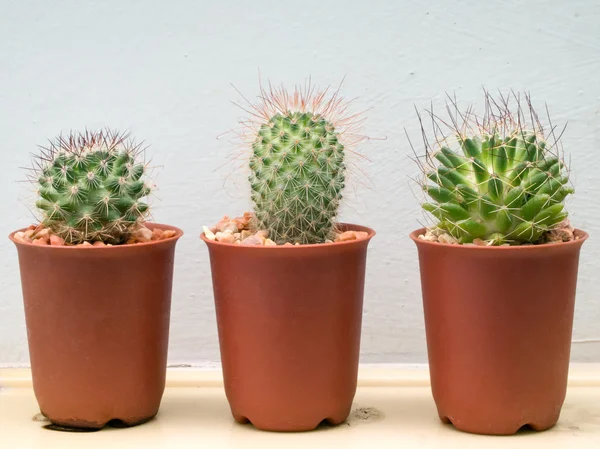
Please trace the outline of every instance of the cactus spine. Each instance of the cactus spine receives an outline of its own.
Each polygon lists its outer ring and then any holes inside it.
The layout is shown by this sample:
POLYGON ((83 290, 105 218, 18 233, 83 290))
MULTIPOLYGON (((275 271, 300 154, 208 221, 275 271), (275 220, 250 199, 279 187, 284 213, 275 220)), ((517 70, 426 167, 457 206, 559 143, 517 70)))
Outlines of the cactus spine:
POLYGON ((437 219, 436 226, 462 243, 469 243, 476 239, 481 239, 493 245, 535 243, 548 231, 560 224, 568 215, 564 207, 564 199, 574 191, 569 185, 569 173, 559 150, 559 142, 552 131, 552 143, 545 134, 528 97, 525 95, 528 111, 524 111, 519 96, 513 93, 511 97, 494 99, 486 92, 486 115, 480 120, 472 112, 451 114, 450 120, 444 121, 432 113, 436 134, 446 127, 452 131, 452 136, 442 137, 437 135, 433 147, 425 139, 427 151, 426 163, 422 165, 426 177, 422 187, 432 201, 423 203, 423 208, 437 219), (514 114, 509 107, 510 99, 516 100, 517 108, 514 114), (464 123, 459 128, 456 117, 463 117, 464 123))
POLYGON ((42 214, 42 223, 70 244, 98 241, 114 244, 124 243, 132 231, 149 214, 148 205, 141 200, 150 193, 151 187, 145 178, 146 166, 140 159, 143 148, 128 139, 128 135, 107 130, 74 134, 65 137, 61 136, 50 142, 36 162, 31 179, 35 186, 39 196, 36 206, 42 214))

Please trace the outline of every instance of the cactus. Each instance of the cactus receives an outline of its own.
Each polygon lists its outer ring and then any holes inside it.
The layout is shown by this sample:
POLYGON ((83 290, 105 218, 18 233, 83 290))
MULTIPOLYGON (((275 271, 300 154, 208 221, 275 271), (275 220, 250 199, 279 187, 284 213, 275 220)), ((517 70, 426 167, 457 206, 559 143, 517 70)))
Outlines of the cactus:
POLYGON ((284 89, 267 92, 262 91, 262 104, 253 106, 255 111, 253 123, 255 131, 252 142, 252 154, 249 161, 250 173, 251 198, 254 204, 255 217, 253 228, 268 230, 269 238, 278 244, 289 243, 311 244, 322 243, 334 236, 337 215, 345 183, 346 172, 345 157, 348 143, 347 132, 353 117, 345 116, 345 108, 337 92, 326 100, 326 91, 316 92, 309 87, 304 93, 297 90, 290 96, 284 89))
POLYGON ((421 164, 425 175, 422 187, 431 200, 421 206, 438 220, 436 227, 449 234, 461 243, 469 243, 476 239, 480 239, 491 245, 537 243, 546 231, 554 229, 569 215, 564 208, 565 197, 574 192, 569 183, 569 172, 559 150, 559 140, 551 130, 552 143, 546 136, 527 95, 525 97, 529 111, 523 110, 519 96, 514 93, 509 97, 492 98, 486 91, 486 114, 481 121, 470 110, 465 113, 455 112, 446 122, 431 112, 436 134, 435 145, 431 146, 425 137, 427 152, 426 163, 421 164), (439 135, 445 127, 451 129, 453 136, 443 137, 439 135), (516 113, 510 110, 510 99, 517 101, 516 113), (458 126, 457 116, 463 118, 462 126, 458 126))
POLYGON ((128 139, 129 135, 106 130, 73 134, 66 137, 61 136, 50 142, 50 146, 45 148, 37 160, 30 178, 36 187, 39 197, 36 206, 42 214, 42 223, 70 244, 99 241, 115 244, 125 243, 132 232, 149 214, 148 205, 141 200, 150 193, 151 187, 145 179, 146 166, 140 159, 142 152, 141 146, 128 139))

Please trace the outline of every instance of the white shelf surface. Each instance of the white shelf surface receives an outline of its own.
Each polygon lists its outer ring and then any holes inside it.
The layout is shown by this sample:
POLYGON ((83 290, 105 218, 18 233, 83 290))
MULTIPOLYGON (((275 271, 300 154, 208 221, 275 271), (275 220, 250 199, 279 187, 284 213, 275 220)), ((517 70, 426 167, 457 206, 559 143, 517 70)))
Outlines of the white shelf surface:
POLYGON ((298 449, 333 448, 345 449, 362 448, 476 449, 511 448, 543 449, 564 448, 600 448, 600 363, 571 366, 568 392, 559 423, 547 432, 520 431, 516 436, 502 437, 481 436, 463 433, 439 421, 430 391, 427 368, 400 366, 360 367, 359 385, 351 415, 347 422, 337 427, 323 426, 315 431, 300 433, 275 433, 256 430, 250 425, 237 424, 232 419, 222 386, 220 371, 189 368, 168 369, 167 385, 159 414, 151 421, 140 426, 124 429, 108 428, 95 432, 73 433, 44 429, 48 422, 40 421, 39 412, 31 387, 30 371, 25 369, 0 369, 0 447, 8 449, 52 448, 71 449, 166 448, 173 449, 196 448, 216 449, 225 448, 298 449))

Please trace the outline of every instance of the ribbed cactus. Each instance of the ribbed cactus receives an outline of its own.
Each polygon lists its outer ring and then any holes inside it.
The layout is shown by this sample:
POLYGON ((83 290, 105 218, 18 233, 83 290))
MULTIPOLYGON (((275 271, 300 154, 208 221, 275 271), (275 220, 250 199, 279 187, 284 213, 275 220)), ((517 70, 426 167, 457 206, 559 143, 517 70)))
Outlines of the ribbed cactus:
POLYGON ((42 223, 67 242, 72 244, 97 241, 114 244, 125 243, 132 230, 148 215, 148 205, 141 199, 150 193, 151 188, 145 179, 145 164, 140 159, 141 147, 128 139, 128 135, 107 130, 97 131, 56 138, 38 159, 31 179, 36 186, 39 196, 36 206, 42 212, 42 223))
POLYGON ((279 244, 287 242, 305 244, 323 243, 327 239, 332 238, 345 180, 345 147, 341 140, 343 135, 335 126, 335 113, 340 104, 336 94, 326 102, 323 94, 302 96, 297 90, 292 97, 282 90, 263 96, 265 103, 257 108, 264 121, 255 124, 258 130, 251 145, 253 151, 249 164, 251 172, 249 178, 251 186, 256 220, 255 227, 268 231, 269 238, 279 244))
POLYGON ((445 122, 432 113, 435 131, 439 131, 450 122, 455 139, 437 137, 435 147, 428 146, 427 163, 423 165, 426 178, 423 188, 432 201, 423 204, 423 208, 439 220, 436 226, 462 243, 469 243, 477 238, 494 245, 532 243, 538 242, 545 232, 554 228, 568 216, 563 205, 564 198, 574 191, 569 185, 568 171, 558 149, 558 142, 552 132, 552 144, 548 141, 527 96, 528 113, 524 115, 518 95, 513 94, 518 106, 515 114, 510 113, 508 99, 495 100, 486 93, 486 115, 481 121, 470 113, 456 114, 445 122), (457 126, 456 117, 461 117, 465 120, 463 126, 457 126), (534 123, 526 124, 526 117, 534 123))

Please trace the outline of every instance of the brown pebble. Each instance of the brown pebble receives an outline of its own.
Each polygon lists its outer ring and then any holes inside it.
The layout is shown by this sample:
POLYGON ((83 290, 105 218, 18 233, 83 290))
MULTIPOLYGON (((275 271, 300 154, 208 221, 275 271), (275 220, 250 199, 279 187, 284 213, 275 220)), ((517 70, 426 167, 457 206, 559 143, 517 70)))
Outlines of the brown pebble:
POLYGON ((244 245, 251 245, 249 246, 255 245, 253 246, 259 245, 263 245, 263 241, 265 240, 255 235, 253 235, 242 241, 243 246, 244 245))
POLYGON ((337 236, 337 241, 346 241, 355 240, 356 238, 356 232, 354 231, 345 231, 337 236))
POLYGON ((264 242, 264 245, 267 246, 277 246, 277 243, 270 239, 266 239, 264 242))
POLYGON ((224 216, 217 224, 215 227, 215 230, 212 232, 221 232, 223 231, 225 226, 230 222, 230 220, 229 216, 224 216))
POLYGON ((106 246, 104 242, 100 241, 96 241, 91 245, 94 246, 106 246))
POLYGON ((25 234, 25 232, 21 231, 17 232, 13 235, 13 236, 15 240, 20 240, 18 241, 26 242, 27 240, 25 234))
POLYGON ((35 233, 35 237, 38 238, 42 238, 48 240, 50 236, 50 229, 46 228, 44 228, 37 230, 35 233))
POLYGON ((154 228, 152 231, 152 236, 153 240, 160 240, 162 237, 164 232, 162 229, 158 228, 154 228))
POLYGON ((174 230, 165 230, 162 235, 162 240, 170 238, 175 236, 176 235, 176 231, 174 230))
POLYGON ((46 239, 42 238, 39 238, 32 241, 32 244, 37 245, 47 245, 48 243, 46 239))
POLYGON ((232 243, 236 240, 235 239, 232 233, 228 232, 217 232, 215 235, 217 241, 224 243, 232 243))
POLYGON ((255 234, 257 237, 266 239, 267 237, 268 239, 268 231, 266 230, 258 230, 255 234))
POLYGON ((356 239, 360 239, 367 238, 369 234, 367 233, 369 232, 361 231, 355 231, 355 233, 356 239))
POLYGON ((153 233, 150 229, 143 227, 138 228, 133 234, 133 238, 138 242, 148 242, 152 240, 153 233))
POLYGON ((65 246, 65 242, 64 239, 57 235, 51 235, 50 238, 50 245, 55 246, 65 246))
POLYGON ((242 217, 237 217, 232 220, 232 223, 235 223, 237 227, 237 230, 240 231, 244 229, 247 226, 248 222, 242 217))

